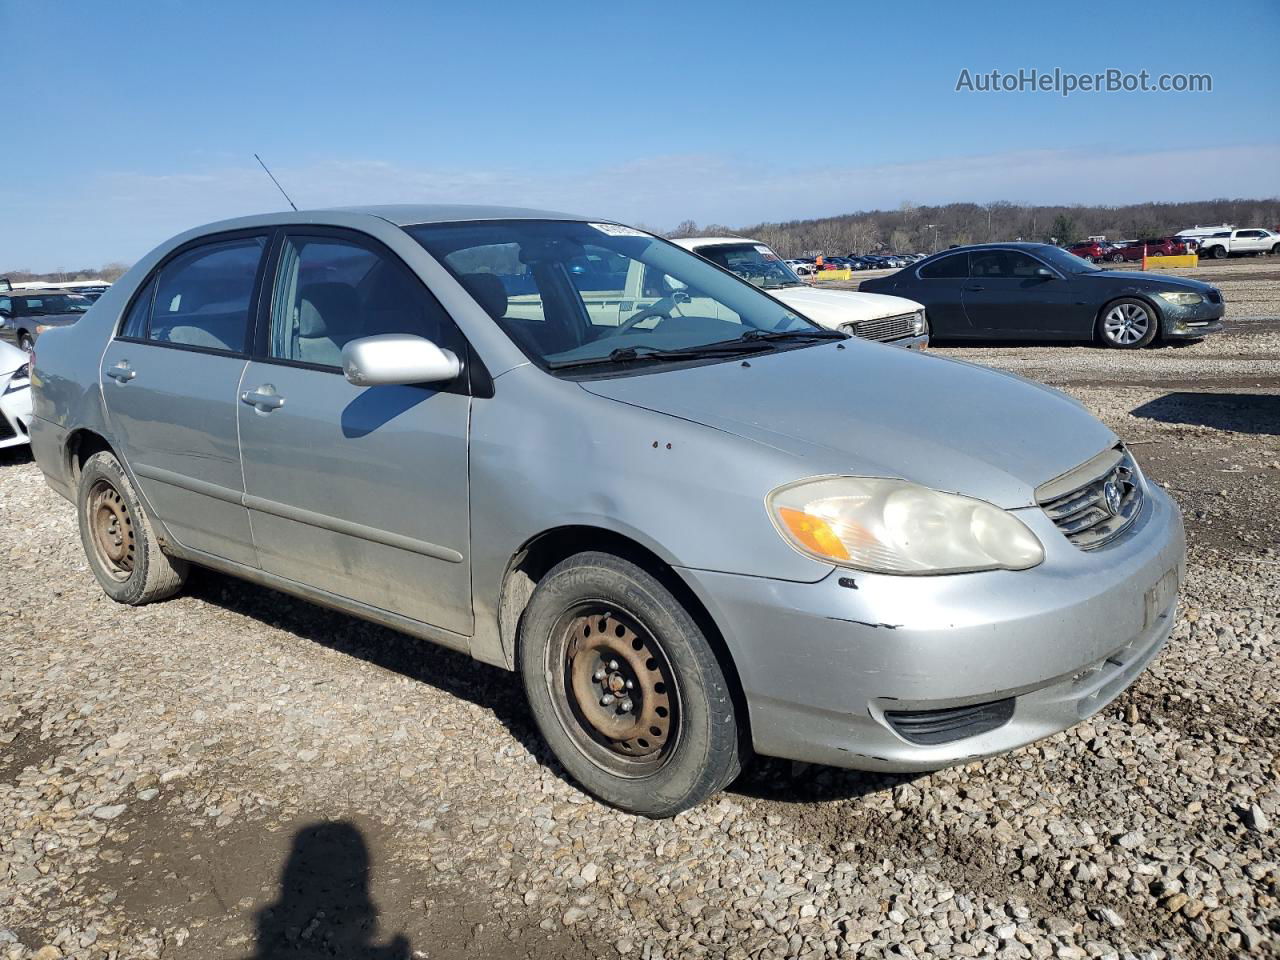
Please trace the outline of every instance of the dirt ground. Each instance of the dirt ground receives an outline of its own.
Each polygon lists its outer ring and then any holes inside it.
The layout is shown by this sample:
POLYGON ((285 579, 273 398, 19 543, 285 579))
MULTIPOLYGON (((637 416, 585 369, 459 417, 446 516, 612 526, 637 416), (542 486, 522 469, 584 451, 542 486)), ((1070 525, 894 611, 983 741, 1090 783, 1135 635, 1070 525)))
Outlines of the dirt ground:
POLYGON ((948 956, 1188 958, 1275 955, 1280 918, 1276 815, 1280 710, 1276 702, 1280 575, 1280 267, 1269 261, 1235 261, 1183 272, 1221 285, 1228 303, 1228 331, 1197 343, 1124 354, 1087 345, 939 347, 940 354, 1033 377, 1073 394, 1129 443, 1149 477, 1167 487, 1185 512, 1192 563, 1179 624, 1168 650, 1129 693, 1085 725, 1004 757, 924 777, 873 776, 760 759, 719 801, 656 825, 600 807, 570 784, 539 742, 514 677, 443 649, 206 571, 175 600, 148 608, 119 608, 101 595, 82 558, 72 508, 48 490, 26 454, 0 453, 0 958, 465 958, 948 956))

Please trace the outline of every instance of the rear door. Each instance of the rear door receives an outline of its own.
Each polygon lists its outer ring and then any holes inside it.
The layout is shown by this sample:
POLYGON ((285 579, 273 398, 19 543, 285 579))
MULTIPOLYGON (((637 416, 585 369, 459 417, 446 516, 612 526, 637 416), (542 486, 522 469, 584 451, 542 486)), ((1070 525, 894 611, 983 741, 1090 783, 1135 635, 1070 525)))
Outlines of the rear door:
POLYGON ((246 495, 258 557, 266 572, 463 635, 472 633, 468 484, 468 426, 471 400, 464 377, 453 385, 355 387, 341 373, 341 349, 348 340, 377 334, 406 333, 423 336, 465 358, 467 347, 452 321, 415 274, 389 250, 364 235, 344 230, 302 228, 284 231, 274 272, 275 280, 253 360, 248 364, 237 403, 246 495))
POLYGON ((178 543, 190 549, 250 565, 256 563, 247 512, 242 503, 244 491, 237 435, 237 389, 246 364, 250 320, 260 294, 266 233, 248 233, 211 238, 183 248, 162 264, 131 302, 116 337, 109 343, 101 362, 101 384, 113 438, 141 491, 178 543))

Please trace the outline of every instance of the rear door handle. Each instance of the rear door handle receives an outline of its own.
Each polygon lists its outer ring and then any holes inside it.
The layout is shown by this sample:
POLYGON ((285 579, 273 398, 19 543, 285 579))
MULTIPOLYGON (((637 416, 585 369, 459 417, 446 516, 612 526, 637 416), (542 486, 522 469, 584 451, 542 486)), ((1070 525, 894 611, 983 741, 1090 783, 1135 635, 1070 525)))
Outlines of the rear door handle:
POLYGON ((107 370, 107 374, 118 382, 123 384, 135 378, 137 374, 129 365, 127 361, 120 361, 107 370))
POLYGON ((241 400, 262 412, 266 412, 280 408, 286 400, 276 393, 274 387, 268 384, 252 391, 246 391, 241 394, 241 400))
POLYGON ((969 285, 964 288, 967 291, 981 291, 985 289, 982 285, 969 285))

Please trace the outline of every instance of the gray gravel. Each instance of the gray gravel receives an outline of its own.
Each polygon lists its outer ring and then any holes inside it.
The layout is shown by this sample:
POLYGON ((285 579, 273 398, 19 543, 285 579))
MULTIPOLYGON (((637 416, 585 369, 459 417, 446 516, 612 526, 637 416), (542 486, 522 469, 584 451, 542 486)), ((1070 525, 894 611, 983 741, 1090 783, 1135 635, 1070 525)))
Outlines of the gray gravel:
POLYGON ((964 348, 946 352, 1024 372, 1044 368, 1128 439, 1147 470, 1182 502, 1192 538, 1188 586, 1171 645, 1129 693, 1083 725, 1007 756, 921 777, 882 777, 762 760, 720 799, 660 824, 605 809, 571 786, 539 743, 513 677, 440 649, 215 574, 201 573, 175 601, 136 610, 104 598, 82 559, 71 507, 44 487, 32 462, 15 454, 0 462, 0 958, 297 957, 933 957, 1188 958, 1280 955, 1279 667, 1280 607, 1280 431, 1273 351, 1280 331, 1280 285, 1268 280, 1254 318, 1228 336, 1188 347, 1123 356, 1082 348, 964 348), (1225 379, 1205 387, 1196 372, 1212 368, 1225 379))

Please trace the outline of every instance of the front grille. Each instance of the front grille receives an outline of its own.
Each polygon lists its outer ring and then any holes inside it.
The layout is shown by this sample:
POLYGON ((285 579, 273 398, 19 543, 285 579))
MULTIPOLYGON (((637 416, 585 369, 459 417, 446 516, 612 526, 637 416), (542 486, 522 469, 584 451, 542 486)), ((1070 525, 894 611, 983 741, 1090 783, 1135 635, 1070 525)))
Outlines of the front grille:
POLYGON ((916 711, 885 711, 885 718, 896 732, 907 741, 921 745, 938 745, 988 732, 1006 724, 1014 714, 1015 698, 1011 697, 1002 700, 959 707, 916 711))
POLYGON ((1143 491, 1137 466, 1128 451, 1119 446, 1094 458, 1072 471, 1038 488, 1036 492, 1037 501, 1046 514, 1073 544, 1083 550, 1097 549, 1122 533, 1139 515, 1143 501, 1143 491))
POLYGON ((894 340, 912 335, 914 331, 915 314, 909 313, 901 315, 877 318, 859 322, 853 325, 853 333, 860 338, 881 341, 894 340))

